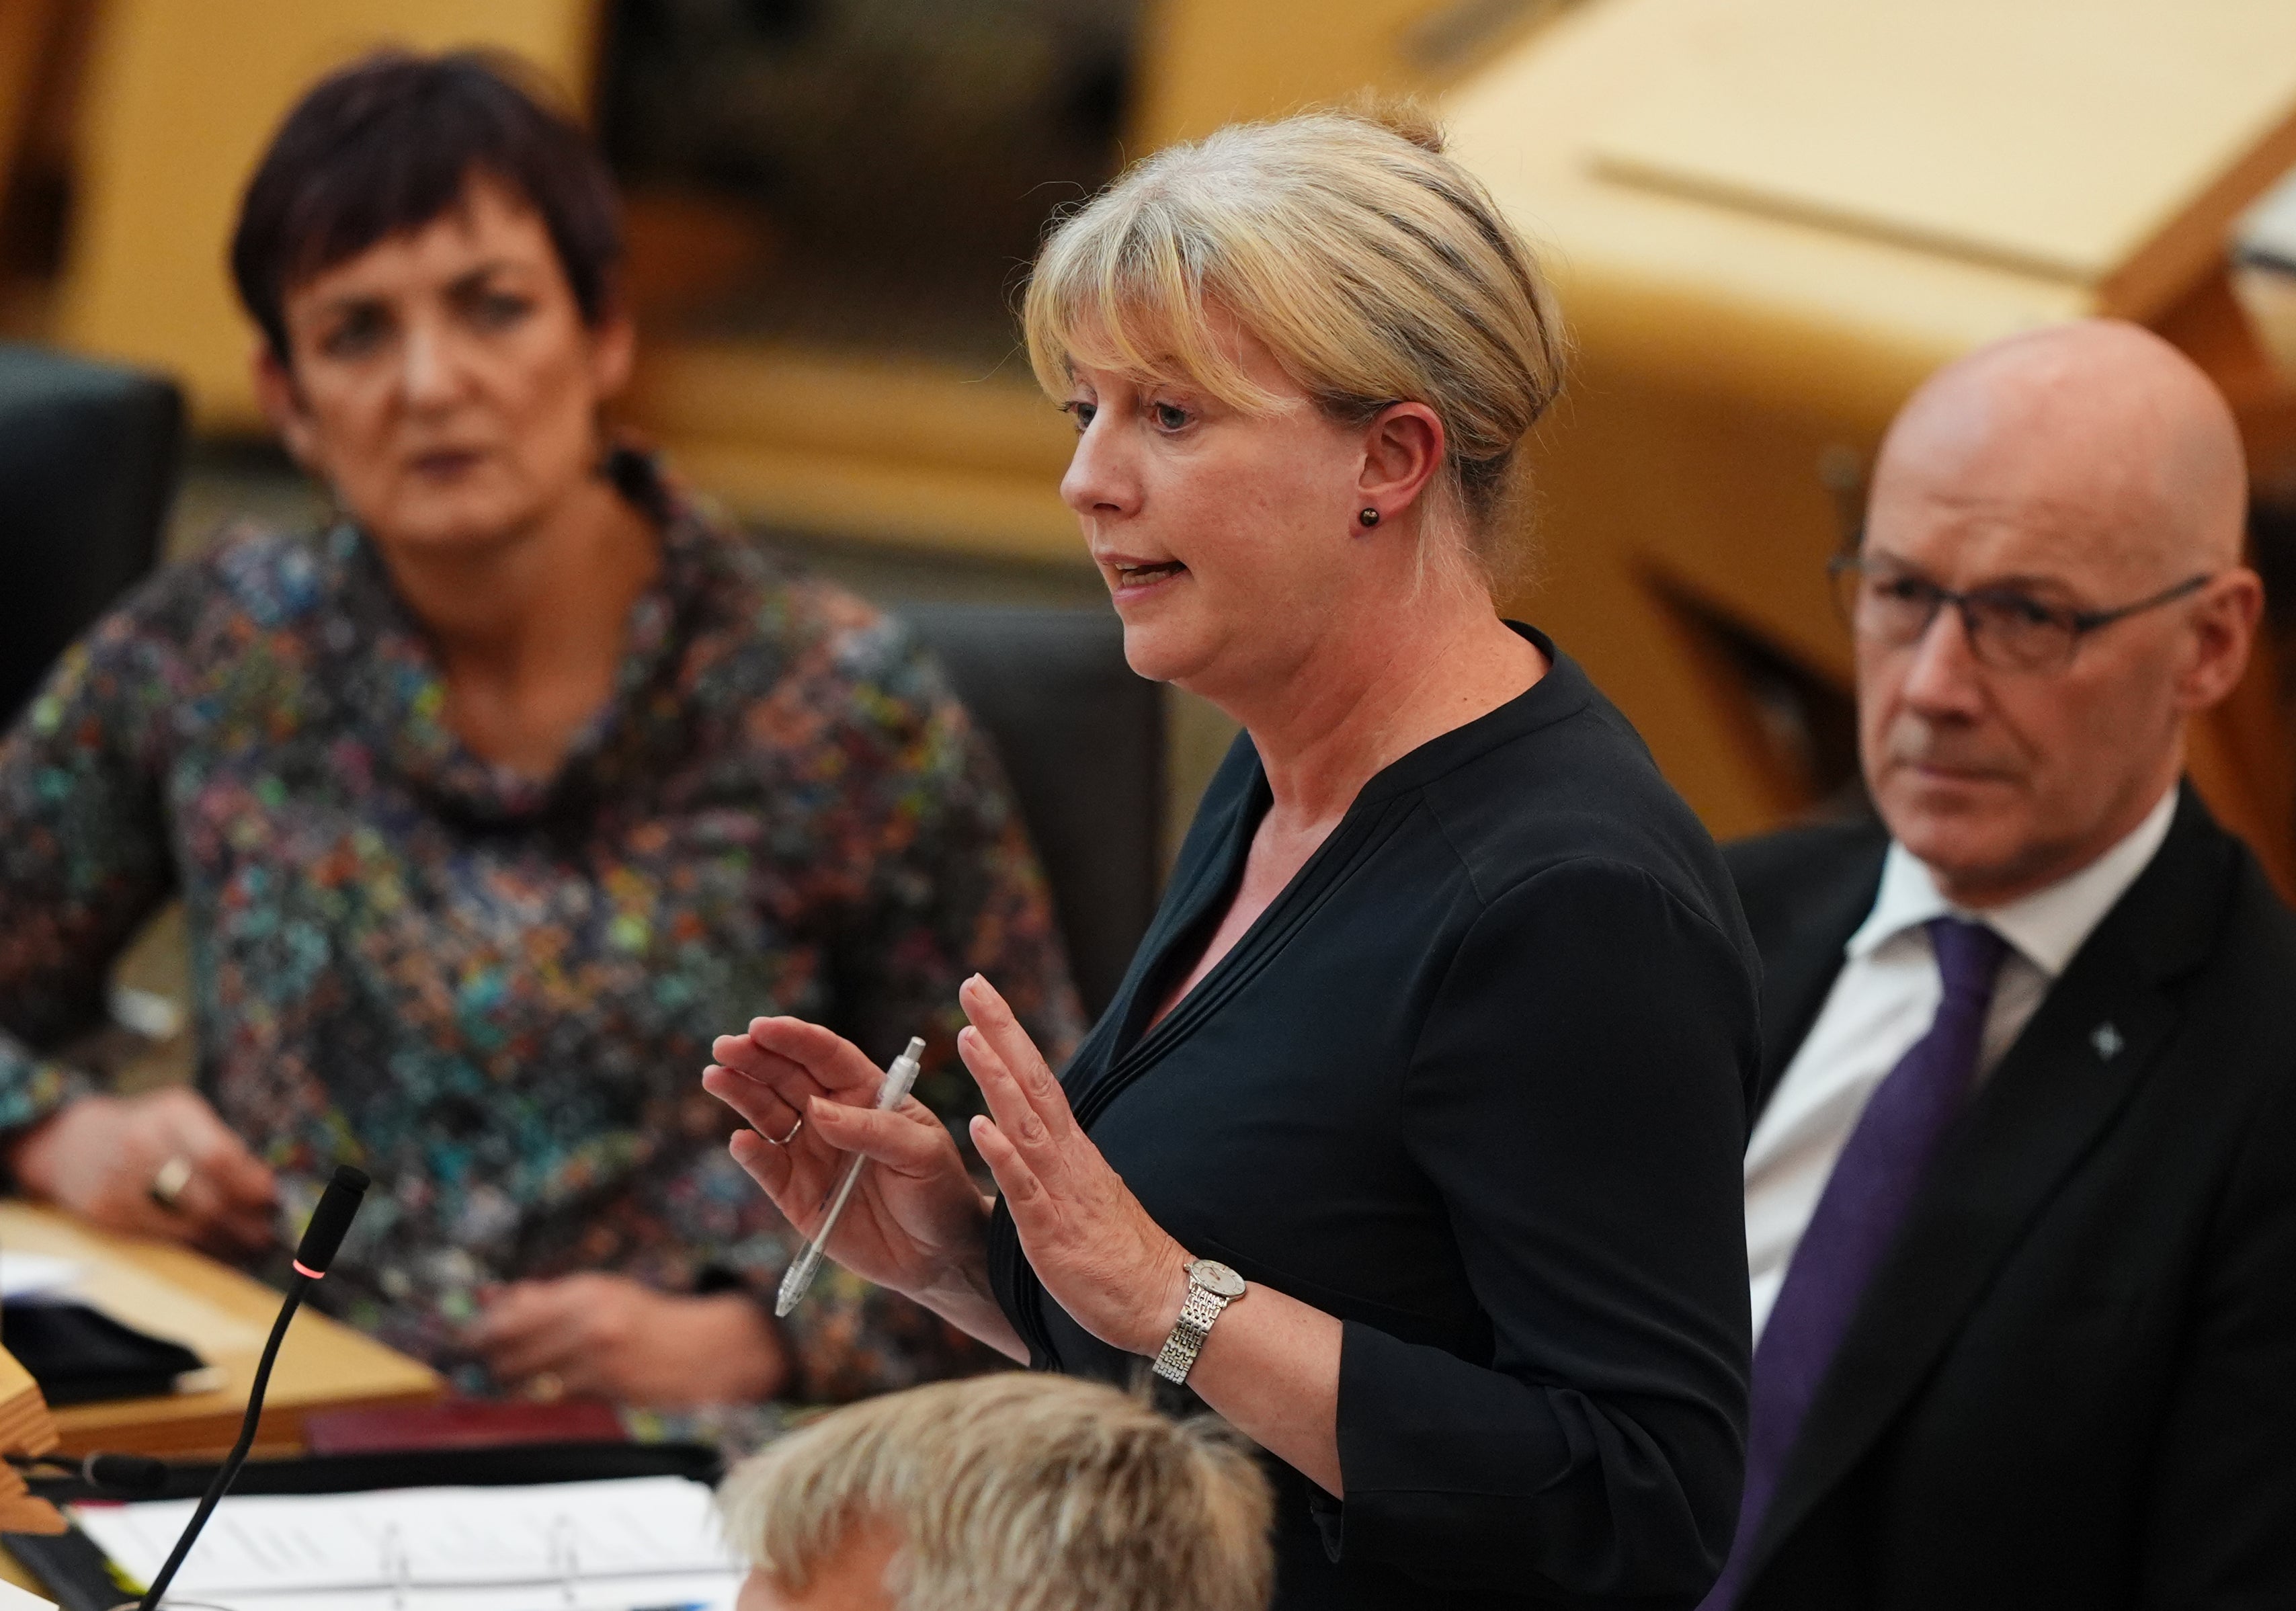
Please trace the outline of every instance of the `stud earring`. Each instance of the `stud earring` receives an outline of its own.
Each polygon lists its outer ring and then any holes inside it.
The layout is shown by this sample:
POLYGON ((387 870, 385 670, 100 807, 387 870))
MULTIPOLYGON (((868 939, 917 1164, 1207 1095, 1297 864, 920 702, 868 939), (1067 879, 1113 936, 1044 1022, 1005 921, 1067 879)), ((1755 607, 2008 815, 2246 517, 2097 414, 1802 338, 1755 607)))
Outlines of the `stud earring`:
POLYGON ((1376 508, 1365 507, 1360 511, 1357 518, 1362 527, 1368 528, 1376 527, 1382 519, 1382 515, 1376 508))

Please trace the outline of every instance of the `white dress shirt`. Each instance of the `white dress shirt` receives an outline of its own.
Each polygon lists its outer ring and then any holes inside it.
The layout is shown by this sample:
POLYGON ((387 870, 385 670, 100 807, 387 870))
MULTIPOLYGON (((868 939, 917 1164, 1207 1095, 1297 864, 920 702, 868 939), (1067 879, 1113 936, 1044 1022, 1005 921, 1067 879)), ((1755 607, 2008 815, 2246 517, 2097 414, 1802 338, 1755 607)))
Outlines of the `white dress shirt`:
POLYGON ((2155 855, 2168 833, 2177 796, 2173 787, 2134 830, 2078 873, 2011 904, 1979 913, 1956 907, 1939 892, 1927 867, 1893 839, 1871 914, 1846 943, 1844 967, 1755 1127, 1745 1158, 1746 1217, 1754 1332, 1758 1338, 1834 1164, 1874 1090, 1932 1024, 1942 989, 1925 923, 1948 915, 1984 922, 2008 943, 1981 1042, 1978 1077, 1983 1080, 2028 1024, 2051 984, 2155 855))

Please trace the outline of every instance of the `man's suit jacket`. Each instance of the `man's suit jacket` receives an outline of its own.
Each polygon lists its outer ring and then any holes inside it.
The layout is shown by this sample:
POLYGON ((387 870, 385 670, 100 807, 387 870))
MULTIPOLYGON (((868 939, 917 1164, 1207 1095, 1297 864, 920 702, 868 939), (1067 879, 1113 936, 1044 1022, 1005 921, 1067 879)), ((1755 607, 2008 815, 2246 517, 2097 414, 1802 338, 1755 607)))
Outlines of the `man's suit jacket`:
MULTIPOLYGON (((2187 787, 2161 850, 2084 945, 1948 1136, 1813 1404, 1759 1533, 1743 1611, 2044 1611, 2050 1607, 2296 1607, 2296 922, 2244 847, 2221 830, 2187 787)), ((1761 1104, 1766 1104, 1841 969, 1844 945, 1874 902, 1887 840, 1877 826, 1795 830, 1726 849, 1766 969, 1761 1104)))

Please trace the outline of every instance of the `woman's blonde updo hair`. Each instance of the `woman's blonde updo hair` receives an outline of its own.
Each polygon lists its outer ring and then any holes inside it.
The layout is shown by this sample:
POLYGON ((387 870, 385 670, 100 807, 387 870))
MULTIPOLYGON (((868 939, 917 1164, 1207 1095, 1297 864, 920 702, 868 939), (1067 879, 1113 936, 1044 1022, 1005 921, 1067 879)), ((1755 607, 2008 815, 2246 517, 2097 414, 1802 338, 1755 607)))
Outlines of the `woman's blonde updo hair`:
POLYGON ((1517 447, 1559 390, 1563 341, 1549 294, 1529 249, 1480 183, 1444 153, 1440 131, 1408 109, 1312 112, 1270 122, 1235 125, 1141 160, 1050 232, 1028 287, 1022 316, 1031 364, 1042 387, 1065 399, 1078 362, 1160 383, 1191 383, 1245 411, 1274 403, 1211 335, 1205 305, 1217 304, 1237 319, 1332 420, 1362 424, 1395 401, 1423 402, 1441 420, 1447 444, 1439 485, 1464 518, 1463 547, 1487 585, 1496 584, 1517 447))

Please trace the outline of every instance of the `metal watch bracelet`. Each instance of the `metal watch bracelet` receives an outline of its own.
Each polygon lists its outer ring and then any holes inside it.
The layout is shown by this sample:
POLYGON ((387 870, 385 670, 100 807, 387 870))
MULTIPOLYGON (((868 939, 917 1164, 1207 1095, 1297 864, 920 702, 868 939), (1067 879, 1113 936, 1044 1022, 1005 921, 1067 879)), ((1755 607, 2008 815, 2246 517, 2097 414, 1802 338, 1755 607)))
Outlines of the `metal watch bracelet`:
POLYGON ((1188 1292, 1177 1321, 1153 1363, 1154 1373, 1177 1386, 1184 1386, 1217 1320, 1231 1302, 1243 1295, 1247 1283, 1231 1268, 1211 1260, 1196 1260, 1187 1267, 1188 1292))

